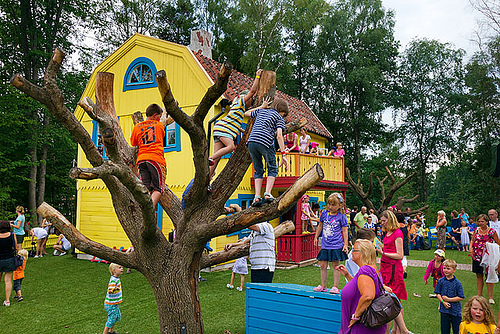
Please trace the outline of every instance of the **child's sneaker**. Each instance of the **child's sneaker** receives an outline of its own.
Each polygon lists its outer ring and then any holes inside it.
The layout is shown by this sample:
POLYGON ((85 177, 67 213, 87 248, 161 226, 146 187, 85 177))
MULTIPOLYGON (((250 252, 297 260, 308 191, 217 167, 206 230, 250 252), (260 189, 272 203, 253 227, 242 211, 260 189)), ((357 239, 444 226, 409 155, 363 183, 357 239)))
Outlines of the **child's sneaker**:
POLYGON ((236 290, 241 292, 244 290, 240 287, 237 287, 236 290))
POLYGON ((209 166, 213 166, 215 163, 213 159, 211 158, 207 159, 209 160, 209 164, 208 162, 209 166))
POLYGON ((320 285, 316 286, 318 287, 313 288, 313 291, 318 292, 327 292, 327 288, 320 285))
POLYGON ((332 287, 329 292, 329 293, 334 294, 339 294, 340 292, 340 290, 336 287, 332 287))
POLYGON ((495 303, 494 299, 490 298, 489 300, 489 304, 494 305, 495 303))
POLYGON ((56 249, 57 250, 54 250, 53 254, 54 256, 58 256, 62 253, 56 249))
POLYGON ((433 293, 429 294, 429 298, 437 298, 437 295, 435 294, 431 294, 433 293))
POLYGON ((233 285, 229 284, 228 284, 225 286, 229 289, 233 289, 235 287, 233 285))
POLYGON ((63 256, 67 254, 67 252, 63 252, 58 255, 63 256))
POLYGON ((10 306, 10 302, 4 300, 3 305, 4 306, 10 306))

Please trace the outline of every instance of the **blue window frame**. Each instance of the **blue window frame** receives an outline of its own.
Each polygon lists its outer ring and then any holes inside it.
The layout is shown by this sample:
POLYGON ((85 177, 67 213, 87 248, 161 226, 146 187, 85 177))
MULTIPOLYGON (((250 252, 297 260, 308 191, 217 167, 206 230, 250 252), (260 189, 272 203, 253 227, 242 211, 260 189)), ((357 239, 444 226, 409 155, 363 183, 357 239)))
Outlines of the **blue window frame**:
POLYGON ((156 69, 155 64, 149 59, 145 57, 139 57, 132 61, 128 67, 124 78, 123 85, 123 91, 157 87, 156 78, 155 80, 156 69))
POLYGON ((174 122, 166 126, 165 130, 164 147, 164 152, 181 151, 180 128, 178 124, 174 122))
POLYGON ((103 144, 102 137, 99 131, 99 124, 94 119, 92 122, 93 127, 92 130, 92 140, 99 151, 104 160, 108 160, 109 158, 106 154, 105 148, 103 144))

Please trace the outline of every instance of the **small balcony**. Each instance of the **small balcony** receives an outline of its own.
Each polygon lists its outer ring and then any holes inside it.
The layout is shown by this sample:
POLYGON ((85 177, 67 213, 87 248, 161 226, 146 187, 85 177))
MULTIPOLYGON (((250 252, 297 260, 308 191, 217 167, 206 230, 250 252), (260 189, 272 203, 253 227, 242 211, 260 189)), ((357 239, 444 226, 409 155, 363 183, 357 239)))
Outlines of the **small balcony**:
MULTIPOLYGON (((345 181, 345 171, 344 158, 313 155, 297 153, 287 153, 287 158, 290 166, 286 172, 284 166, 280 167, 276 180, 275 185, 276 188, 286 188, 293 184, 297 178, 301 176, 317 163, 320 164, 324 172, 324 179, 313 189, 322 190, 330 190, 341 191, 347 189, 347 184, 345 181)), ((276 156, 278 166, 280 165, 282 157, 280 152, 276 156)), ((254 186, 254 180, 252 176, 251 185, 254 186)), ((267 178, 267 169, 263 177, 267 178)), ((252 175, 253 173, 253 164, 252 166, 252 175)))

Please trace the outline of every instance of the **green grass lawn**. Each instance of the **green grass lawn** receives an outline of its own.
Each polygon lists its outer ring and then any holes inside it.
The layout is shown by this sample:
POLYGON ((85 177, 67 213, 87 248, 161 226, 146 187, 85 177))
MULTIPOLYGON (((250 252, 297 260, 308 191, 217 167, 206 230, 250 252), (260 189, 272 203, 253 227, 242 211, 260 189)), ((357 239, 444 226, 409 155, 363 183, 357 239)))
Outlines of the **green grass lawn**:
MULTIPOLYGON (((108 266, 75 259, 70 256, 54 257, 49 255, 43 258, 29 259, 26 269, 26 277, 23 283, 22 289, 25 300, 19 303, 12 299, 12 306, 0 308, 0 334, 18 333, 101 333, 107 316, 103 308, 103 302, 109 278, 108 266)), ((232 273, 228 271, 202 274, 209 281, 200 283, 200 296, 206 333, 221 333, 225 330, 230 330, 232 334, 245 333, 245 293, 227 289, 226 286, 232 273)), ((118 333, 158 333, 158 323, 156 306, 152 292, 147 282, 141 274, 135 271, 130 274, 123 274, 122 279, 124 301, 121 305, 122 319, 116 326, 118 333)), ((407 326, 412 332, 424 334, 435 334, 440 332, 439 325, 438 301, 427 297, 433 290, 431 281, 426 287, 423 283, 424 268, 411 267, 406 282, 409 299, 403 302, 407 326), (421 294, 422 298, 413 297, 414 292, 421 294)), ((275 274, 274 283, 291 283, 317 286, 320 280, 319 268, 310 266, 288 270, 278 270, 275 274)), ((476 291, 475 274, 467 271, 457 271, 456 276, 463 284, 466 297, 474 295, 476 291)), ((412 251, 410 259, 430 260, 433 256, 433 251, 412 251)), ((461 263, 470 263, 470 259, 459 252, 453 250, 447 252, 447 256, 461 263)), ((500 302, 500 288, 496 287, 495 296, 497 303, 494 307, 494 315, 498 314, 498 302, 500 302)), ((333 279, 330 271, 329 286, 332 286, 333 279)), ((3 296, 3 281, 0 287, 0 296, 3 296)))

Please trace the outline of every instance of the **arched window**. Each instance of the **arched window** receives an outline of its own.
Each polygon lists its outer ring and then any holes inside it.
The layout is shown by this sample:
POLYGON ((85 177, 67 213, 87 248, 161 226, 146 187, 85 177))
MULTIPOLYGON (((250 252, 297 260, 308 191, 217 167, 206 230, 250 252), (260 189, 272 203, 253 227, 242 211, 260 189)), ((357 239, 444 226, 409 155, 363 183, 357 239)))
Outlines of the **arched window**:
POLYGON ((143 57, 139 57, 134 60, 128 67, 124 78, 123 91, 139 89, 157 87, 157 84, 155 78, 156 68, 154 64, 150 59, 143 57))

